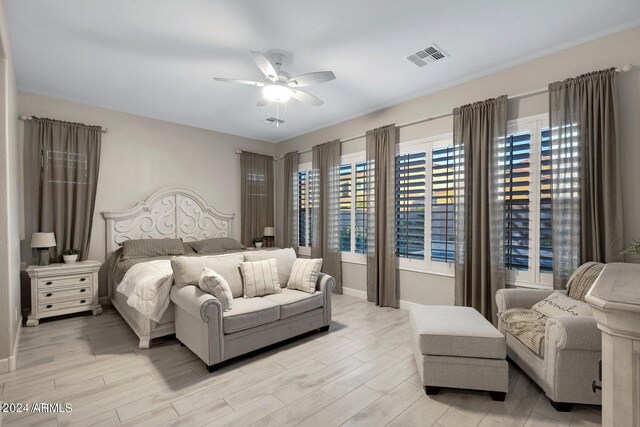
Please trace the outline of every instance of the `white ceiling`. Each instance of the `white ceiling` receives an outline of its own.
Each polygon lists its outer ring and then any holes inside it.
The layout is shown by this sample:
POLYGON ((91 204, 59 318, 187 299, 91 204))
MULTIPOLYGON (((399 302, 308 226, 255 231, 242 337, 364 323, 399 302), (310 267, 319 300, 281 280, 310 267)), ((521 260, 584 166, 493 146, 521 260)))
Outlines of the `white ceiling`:
POLYGON ((636 0, 484 0, 429 1, 425 0, 243 0, 5 0, 19 88, 25 90, 168 121, 275 142, 352 118, 522 61, 640 24, 640 1, 636 0), (334 70, 337 80, 307 89, 326 102, 319 108, 292 101, 287 105, 286 124, 277 129, 260 121, 275 114, 275 106, 257 107, 259 88, 214 82, 212 76, 251 79, 262 79, 248 50, 266 51, 281 48, 294 54, 293 62, 285 69, 294 75, 323 70, 334 70), (434 42, 451 56, 445 60, 420 69, 404 58, 434 42))

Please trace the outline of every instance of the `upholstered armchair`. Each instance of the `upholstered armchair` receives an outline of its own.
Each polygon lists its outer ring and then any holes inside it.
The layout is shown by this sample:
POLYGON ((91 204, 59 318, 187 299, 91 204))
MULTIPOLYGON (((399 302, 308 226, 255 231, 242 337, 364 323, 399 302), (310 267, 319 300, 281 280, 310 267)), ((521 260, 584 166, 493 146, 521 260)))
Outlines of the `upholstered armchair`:
MULTIPOLYGON (((573 404, 601 404, 601 392, 593 388, 593 381, 599 379, 599 362, 601 358, 601 334, 593 315, 579 315, 539 316, 537 325, 532 325, 526 317, 533 306, 553 294, 555 290, 521 289, 501 289, 496 294, 499 321, 498 328, 506 337, 507 356, 542 388, 556 410, 561 411, 569 411, 573 404), (505 312, 510 313, 515 311, 518 316, 523 316, 520 321, 505 323, 505 312), (537 334, 544 334, 538 337, 539 348, 532 345, 537 334), (514 322, 518 327, 513 327, 514 322)), ((591 286, 595 278, 591 277, 587 286, 591 286)), ((583 301, 576 299, 576 303, 588 305, 583 301)))

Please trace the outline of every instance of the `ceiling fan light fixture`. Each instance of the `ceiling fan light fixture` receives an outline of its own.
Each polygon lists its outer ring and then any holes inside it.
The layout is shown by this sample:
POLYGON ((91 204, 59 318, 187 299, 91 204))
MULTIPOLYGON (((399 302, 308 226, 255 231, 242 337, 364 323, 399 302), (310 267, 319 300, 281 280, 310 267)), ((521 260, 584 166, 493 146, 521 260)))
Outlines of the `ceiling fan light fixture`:
POLYGON ((279 83, 275 83, 267 85, 263 88, 263 96, 266 100, 274 102, 284 103, 288 102, 291 98, 293 94, 293 90, 289 88, 283 84, 279 83))

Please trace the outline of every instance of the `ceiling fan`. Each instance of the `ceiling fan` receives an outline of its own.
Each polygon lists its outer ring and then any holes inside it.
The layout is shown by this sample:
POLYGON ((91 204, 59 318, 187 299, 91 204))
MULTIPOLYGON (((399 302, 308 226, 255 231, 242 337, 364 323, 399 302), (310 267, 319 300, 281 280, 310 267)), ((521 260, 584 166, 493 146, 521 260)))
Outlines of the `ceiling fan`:
POLYGON ((265 82, 246 80, 214 77, 215 81, 234 83, 262 87, 262 97, 257 105, 262 106, 266 105, 270 102, 283 103, 287 102, 292 98, 304 103, 316 106, 322 105, 323 101, 310 93, 300 90, 297 88, 323 83, 335 79, 335 74, 331 71, 324 71, 308 73, 294 77, 290 77, 285 71, 281 70, 281 65, 291 59, 283 52, 276 52, 271 55, 272 62, 262 53, 255 51, 251 51, 254 62, 265 76, 265 82))

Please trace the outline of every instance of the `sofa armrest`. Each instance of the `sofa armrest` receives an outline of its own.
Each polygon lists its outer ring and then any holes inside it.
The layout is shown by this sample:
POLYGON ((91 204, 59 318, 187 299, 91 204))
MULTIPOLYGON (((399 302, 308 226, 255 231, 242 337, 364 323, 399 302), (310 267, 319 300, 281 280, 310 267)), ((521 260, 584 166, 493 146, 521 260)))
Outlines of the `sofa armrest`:
POLYGON ((553 293, 555 290, 539 289, 519 289, 511 288, 509 289, 501 289, 496 292, 496 303, 499 313, 511 308, 531 308, 536 303, 544 299, 553 293))
POLYGON ((550 317, 547 323, 545 333, 548 339, 549 347, 554 347, 561 350, 572 350, 601 351, 601 333, 597 326, 597 322, 593 316, 559 316, 555 317, 550 317))
POLYGON ((182 287, 173 286, 170 296, 172 301, 182 309, 196 317, 200 316, 203 321, 208 323, 210 319, 217 318, 221 324, 223 310, 221 302, 212 295, 202 291, 201 289, 195 286, 189 285, 182 287))
POLYGON ((331 321, 332 310, 331 305, 331 294, 333 289, 335 285, 335 279, 331 276, 320 272, 317 282, 317 289, 323 293, 323 315, 324 325, 326 326, 330 325, 331 321))

